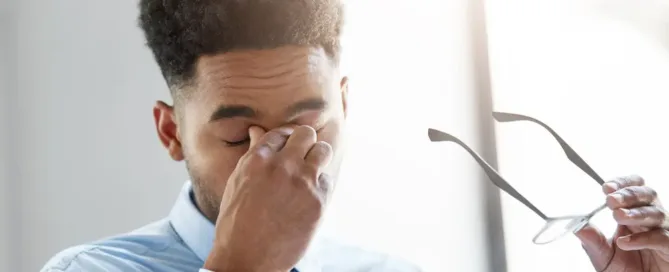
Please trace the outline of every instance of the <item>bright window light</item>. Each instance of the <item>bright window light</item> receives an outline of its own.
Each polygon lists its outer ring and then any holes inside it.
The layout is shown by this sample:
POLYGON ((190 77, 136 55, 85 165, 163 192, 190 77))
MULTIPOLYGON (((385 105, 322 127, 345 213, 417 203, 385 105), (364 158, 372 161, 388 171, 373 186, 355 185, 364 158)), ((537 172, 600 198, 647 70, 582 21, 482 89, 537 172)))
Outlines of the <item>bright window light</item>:
POLYGON ((477 124, 474 115, 478 105, 471 81, 472 75, 468 49, 463 41, 467 39, 465 9, 465 1, 410 1, 367 0, 363 1, 349 1, 347 6, 348 22, 344 35, 344 70, 350 77, 350 110, 348 118, 348 148, 337 190, 323 231, 345 240, 407 259, 417 264, 427 271, 485 271, 487 267, 482 205, 479 170, 468 155, 452 145, 431 143, 426 135, 428 127, 447 129, 478 148, 477 124))
MULTIPOLYGON (((669 151, 667 92, 669 88, 669 50, 650 34, 629 21, 602 11, 600 4, 571 1, 488 0, 487 6, 491 64, 495 110, 529 115, 543 121, 555 129, 605 180, 621 175, 640 174, 665 197, 669 192, 669 176, 666 171, 666 155, 669 151)), ((496 125, 499 165, 502 174, 521 192, 549 215, 563 215, 585 213, 604 203, 604 197, 598 184, 570 163, 555 140, 539 126, 529 123, 506 123, 496 125)), ((531 243, 532 236, 540 229, 543 223, 536 215, 507 195, 502 195, 509 271, 516 272, 544 271, 591 271, 592 267, 577 238, 573 235, 552 244, 538 246, 531 243)), ((613 233, 615 224, 610 211, 606 210, 594 218, 594 223, 608 235, 613 233)))

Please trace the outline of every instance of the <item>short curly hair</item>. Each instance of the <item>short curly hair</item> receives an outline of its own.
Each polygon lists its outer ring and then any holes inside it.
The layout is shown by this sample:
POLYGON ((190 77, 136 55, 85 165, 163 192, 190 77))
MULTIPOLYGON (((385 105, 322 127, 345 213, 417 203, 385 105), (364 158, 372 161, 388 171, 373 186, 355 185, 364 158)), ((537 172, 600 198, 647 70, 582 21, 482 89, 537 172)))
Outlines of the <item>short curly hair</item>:
POLYGON ((338 61, 340 50, 340 38, 343 21, 343 5, 340 0, 139 0, 139 26, 143 30, 148 46, 151 50, 174 97, 176 90, 193 82, 195 71, 195 65, 199 57, 245 49, 270 49, 289 45, 312 46, 322 47, 333 60, 338 61))

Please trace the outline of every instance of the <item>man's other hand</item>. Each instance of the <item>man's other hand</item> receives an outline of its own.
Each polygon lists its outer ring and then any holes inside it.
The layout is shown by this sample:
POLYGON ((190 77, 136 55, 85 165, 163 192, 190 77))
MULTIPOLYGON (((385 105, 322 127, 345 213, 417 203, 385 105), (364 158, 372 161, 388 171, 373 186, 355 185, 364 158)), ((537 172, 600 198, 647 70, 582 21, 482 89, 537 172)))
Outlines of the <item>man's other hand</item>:
POLYGON ((606 195, 606 205, 613 211, 613 215, 618 224, 616 232, 611 239, 607 239, 602 233, 592 226, 587 226, 576 234, 580 239, 596 270, 604 272, 669 272, 669 222, 666 211, 660 203, 655 190, 645 185, 645 181, 640 176, 629 176, 608 182, 603 185, 603 191, 606 195))

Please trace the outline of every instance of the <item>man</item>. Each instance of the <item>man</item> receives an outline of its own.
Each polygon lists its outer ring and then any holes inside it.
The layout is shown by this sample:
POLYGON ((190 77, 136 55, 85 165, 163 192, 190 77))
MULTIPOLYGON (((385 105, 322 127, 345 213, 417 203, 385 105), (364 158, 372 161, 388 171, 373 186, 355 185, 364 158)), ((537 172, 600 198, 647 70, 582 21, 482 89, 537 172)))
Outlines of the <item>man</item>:
MULTIPOLYGON (((210 0, 190 1, 168 0, 140 0, 140 24, 174 98, 174 106, 158 101, 153 111, 158 136, 172 158, 178 161, 185 160, 192 182, 186 184, 170 215, 165 219, 130 233, 63 251, 49 261, 42 271, 217 271, 258 271, 267 272, 290 271, 419 271, 416 267, 395 258, 313 238, 336 179, 341 158, 340 145, 347 107, 347 80, 338 73, 339 40, 342 24, 342 8, 339 0, 210 0)), ((651 189, 638 177, 618 179, 604 186, 609 205, 620 225, 616 240, 608 241, 594 228, 588 227, 578 233, 597 271, 669 271, 669 239, 664 212, 651 189)))

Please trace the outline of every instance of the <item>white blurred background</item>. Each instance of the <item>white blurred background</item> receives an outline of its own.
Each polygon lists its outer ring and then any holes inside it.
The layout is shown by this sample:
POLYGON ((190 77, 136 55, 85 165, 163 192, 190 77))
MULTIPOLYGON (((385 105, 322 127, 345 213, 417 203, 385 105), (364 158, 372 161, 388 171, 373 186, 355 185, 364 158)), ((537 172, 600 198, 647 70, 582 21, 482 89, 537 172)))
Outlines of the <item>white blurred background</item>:
MULTIPOLYGON (((461 137, 493 162, 499 161, 501 173, 519 190, 550 215, 586 212, 604 201, 597 184, 571 165, 551 136, 535 125, 519 123, 496 125, 496 151, 489 113, 493 109, 531 115, 551 125, 605 178, 640 173, 663 195, 669 195, 669 175, 664 173, 669 133, 665 130, 669 84, 669 10, 665 1, 628 1, 487 0, 484 17, 481 3, 473 0, 361 0, 348 2, 348 22, 344 38, 344 69, 351 78, 351 112, 349 118, 349 146, 339 187, 323 229, 324 234, 404 257, 424 267, 425 271, 592 271, 577 239, 570 237, 550 245, 533 246, 531 236, 542 226, 539 218, 504 194, 501 203, 473 160, 455 145, 428 143, 426 129, 433 126, 461 137), (490 106, 489 81, 491 80, 494 105, 490 106), (504 238, 498 215, 503 215, 504 238)), ((65 247, 130 230, 165 216, 187 176, 183 165, 172 162, 156 140, 150 110, 155 100, 170 100, 166 86, 136 24, 136 1, 72 0, 68 1, 4 0, 0 4, 0 200, 0 271, 37 271, 49 257, 65 247)), ((615 225, 606 212, 595 220, 609 234, 615 225)))
MULTIPOLYGON (((554 128, 605 180, 622 175, 639 174, 666 199, 669 195, 669 173, 665 170, 669 151, 669 106, 669 6, 667 1, 563 1, 489 0, 487 5, 492 79, 495 110, 525 114, 543 121, 554 128)), ((570 162, 558 144, 546 130, 531 123, 504 123, 496 125, 498 158, 501 173, 534 203, 550 216, 586 213, 605 202, 598 184, 570 162)), ((508 271, 592 271, 587 256, 581 252, 579 240, 572 236, 550 245, 536 246, 529 241, 544 222, 508 195, 502 195, 508 271)), ((604 211, 595 218, 595 224, 609 235, 616 229, 610 211, 604 211)))

